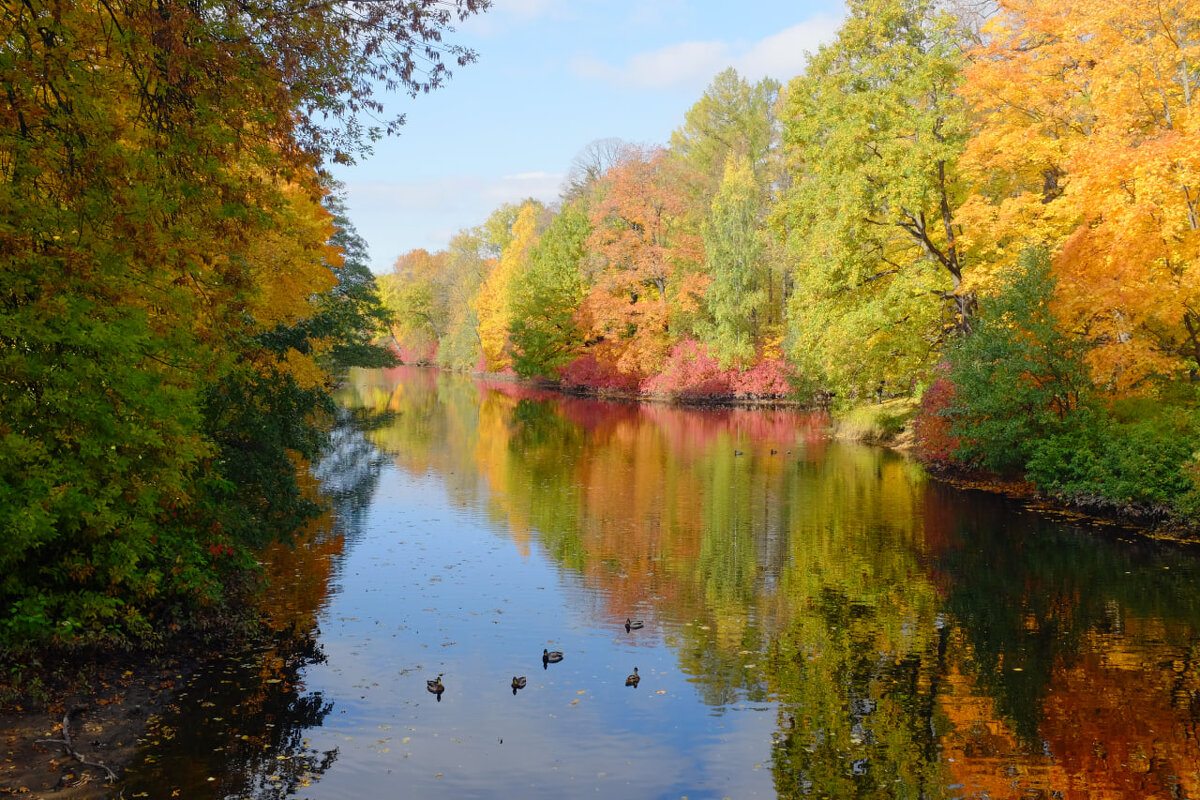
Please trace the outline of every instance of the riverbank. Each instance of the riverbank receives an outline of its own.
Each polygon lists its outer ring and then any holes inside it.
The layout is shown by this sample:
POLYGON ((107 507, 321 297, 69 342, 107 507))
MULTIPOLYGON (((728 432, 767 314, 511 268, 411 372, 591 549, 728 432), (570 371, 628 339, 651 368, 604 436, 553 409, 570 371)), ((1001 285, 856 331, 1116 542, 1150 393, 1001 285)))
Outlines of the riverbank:
MULTIPOLYGON (((935 478, 958 488, 985 491, 1010 497, 1043 514, 1061 519, 1118 527, 1147 538, 1193 544, 1200 543, 1200 522, 1181 520, 1164 508, 1146 507, 1130 503, 1115 503, 1096 497, 1061 498, 1045 493, 1029 481, 1004 477, 984 470, 974 469, 945 460, 934 462, 921 458, 927 472, 935 478)), ((898 450, 919 458, 913 420, 921 404, 915 398, 895 398, 852 408, 837 415, 831 420, 830 435, 839 439, 866 443, 898 450)))
MULTIPOLYGON (((1014 498, 1040 513, 1063 519, 1116 527, 1146 538, 1192 544, 1200 542, 1200 522, 1180 519, 1165 508, 1143 506, 1132 503, 1116 503, 1097 497, 1062 498, 1046 493, 1028 481, 1009 478, 945 461, 933 463, 922 459, 929 474, 941 481, 959 488, 981 490, 1014 498)), ((915 397, 893 397, 852 407, 831 414, 827 431, 832 438, 889 448, 920 458, 913 423, 921 403, 915 397)), ((565 387, 549 381, 523 381, 514 375, 482 373, 471 376, 479 380, 520 384, 569 395, 633 402, 659 403, 690 407, 711 407, 758 408, 781 407, 806 408, 815 406, 790 398, 762 398, 720 394, 704 395, 655 395, 631 392, 592 391, 576 386, 565 387)))
POLYGON ((69 800, 105 800, 119 796, 109 777, 119 777, 136 754, 140 741, 155 718, 166 708, 202 661, 193 655, 179 653, 169 657, 112 658, 90 666, 86 681, 71 685, 59 684, 39 687, 38 696, 25 695, 8 699, 0 709, 0 737, 4 744, 4 758, 0 766, 0 795, 69 800), (66 737, 63 730, 64 720, 69 726, 66 737))

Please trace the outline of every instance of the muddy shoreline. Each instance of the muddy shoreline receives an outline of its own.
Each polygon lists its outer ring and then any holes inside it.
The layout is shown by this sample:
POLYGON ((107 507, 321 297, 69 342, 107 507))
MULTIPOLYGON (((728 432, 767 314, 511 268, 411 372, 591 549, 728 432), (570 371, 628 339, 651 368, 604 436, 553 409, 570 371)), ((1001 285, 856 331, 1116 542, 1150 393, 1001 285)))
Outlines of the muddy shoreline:
POLYGON ((139 742, 149 722, 171 703, 176 692, 202 663, 201 659, 185 654, 169 658, 139 657, 94 666, 86 688, 71 688, 49 698, 15 698, 0 706, 0 734, 5 749, 0 771, 0 796, 78 800, 97 800, 120 797, 118 784, 108 783, 106 767, 119 777, 136 754, 139 742), (69 721, 69 741, 78 758, 64 747, 62 724, 65 716, 69 721))

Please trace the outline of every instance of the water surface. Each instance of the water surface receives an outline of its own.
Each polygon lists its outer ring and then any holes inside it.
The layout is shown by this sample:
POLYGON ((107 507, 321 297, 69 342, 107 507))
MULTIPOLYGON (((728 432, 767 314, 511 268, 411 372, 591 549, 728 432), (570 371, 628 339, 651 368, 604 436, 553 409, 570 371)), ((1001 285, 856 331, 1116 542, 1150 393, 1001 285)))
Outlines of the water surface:
POLYGON ((406 368, 357 374, 343 399, 348 407, 389 417, 375 428, 345 427, 318 473, 338 512, 290 552, 279 548, 268 562, 276 585, 266 607, 280 647, 222 662, 194 680, 171 712, 153 724, 124 788, 126 797, 204 797, 721 798, 1196 797, 1200 792, 1197 558, 1195 552, 1036 513, 1009 499, 947 487, 895 452, 827 441, 820 417, 792 410, 702 410, 597 402, 406 368), (445 689, 439 700, 425 685, 441 673, 445 689), (546 648, 564 652, 561 663, 542 664, 546 648), (512 677, 526 676, 527 687, 513 695, 512 677), (624 685, 637 666, 639 686, 624 685))

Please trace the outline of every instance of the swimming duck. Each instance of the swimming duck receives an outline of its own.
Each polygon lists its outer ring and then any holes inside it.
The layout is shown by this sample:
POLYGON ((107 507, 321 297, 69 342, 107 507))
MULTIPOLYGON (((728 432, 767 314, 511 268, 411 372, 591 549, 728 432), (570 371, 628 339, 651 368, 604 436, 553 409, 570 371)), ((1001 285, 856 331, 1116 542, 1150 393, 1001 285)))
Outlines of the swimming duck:
POLYGON ((427 680, 427 690, 436 695, 438 702, 440 702, 441 696, 444 690, 444 686, 441 681, 442 674, 439 674, 437 678, 432 680, 427 680))
POLYGON ((527 683, 527 678, 524 676, 514 676, 512 680, 512 691, 514 696, 517 694, 518 690, 526 687, 527 683))
POLYGON ((560 651, 549 651, 544 648, 543 655, 543 661, 544 667, 549 663, 555 663, 560 662, 563 658, 563 653, 560 651))
POLYGON ((636 688, 640 682, 640 678, 637 667, 634 666, 633 673, 626 678, 625 683, 626 686, 631 686, 636 688))
POLYGON ((625 625, 626 632, 628 632, 634 629, 639 629, 643 628, 644 624, 642 621, 633 621, 627 618, 625 625))

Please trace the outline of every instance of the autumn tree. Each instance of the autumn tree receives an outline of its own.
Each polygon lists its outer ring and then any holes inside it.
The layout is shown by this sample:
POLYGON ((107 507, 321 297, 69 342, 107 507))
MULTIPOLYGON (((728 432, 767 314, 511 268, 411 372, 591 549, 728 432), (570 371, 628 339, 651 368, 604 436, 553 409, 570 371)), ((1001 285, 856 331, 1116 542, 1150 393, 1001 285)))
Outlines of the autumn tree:
POLYGON ((1115 391, 1148 386, 1146 378, 1200 367, 1200 130, 1196 111, 1200 46, 1200 8, 1193 0, 1114 2, 1063 5, 1039 0, 1006 0, 985 29, 985 44, 974 52, 963 91, 980 120, 963 162, 980 189, 957 215, 970 232, 970 243, 993 268, 979 276, 982 282, 1010 267, 1013 253, 1026 243, 1051 247, 1058 281, 1056 300, 1063 326, 1090 338, 1089 365, 1098 384, 1115 391))
POLYGON ((749 158, 741 156, 728 160, 720 188, 712 203, 711 213, 702 230, 710 281, 705 297, 705 306, 714 320, 704 339, 725 369, 734 362, 742 366, 750 365, 754 357, 760 329, 765 320, 766 293, 759 279, 760 266, 765 250, 764 213, 749 158))
POLYGON ((482 284, 472 304, 478 320, 478 334, 487 371, 501 371, 511 366, 511 354, 508 344, 508 332, 512 317, 512 297, 517 288, 516 280, 526 269, 530 250, 536 243, 538 234, 537 225, 541 207, 538 203, 526 202, 521 208, 507 235, 507 241, 496 264, 482 284))
POLYGON ((863 390, 882 380, 905 385, 924 368, 942 339, 945 326, 965 328, 974 301, 963 285, 963 256, 952 214, 964 191, 955 167, 966 137, 966 119, 957 90, 962 59, 953 21, 922 0, 854 0, 836 41, 821 48, 787 90, 783 111, 785 146, 794 184, 775 212, 775 223, 787 238, 790 254, 795 260, 795 289, 790 305, 791 353, 803 371, 839 390, 863 390))
POLYGON ((432 254, 423 249, 415 249, 398 257, 391 272, 381 278, 382 298, 390 313, 388 326, 393 339, 404 351, 422 353, 435 349, 448 330, 452 311, 448 306, 448 287, 445 282, 444 253, 432 254))
POLYGON ((685 192, 679 182, 680 175, 663 150, 645 150, 629 148, 620 164, 606 174, 603 198, 591 207, 592 230, 587 247, 602 257, 581 312, 590 337, 597 337, 606 356, 620 373, 645 376, 654 372, 660 365, 673 339, 672 321, 687 325, 686 318, 696 313, 705 281, 697 272, 701 256, 699 235, 689 225, 685 192))
POLYGON ((461 230, 452 238, 445 252, 444 271, 440 283, 445 287, 448 311, 447 330, 440 341, 437 359, 439 366, 460 370, 474 368, 481 353, 478 331, 478 319, 472 303, 483 281, 496 260, 486 254, 493 250, 486 242, 486 237, 479 228, 461 230))
POLYGON ((619 163, 628 144, 615 136, 591 141, 573 158, 568 170, 561 193, 565 205, 586 199, 608 171, 619 163))
POLYGON ((592 227, 580 203, 565 207, 557 214, 530 253, 526 267, 514 283, 510 304, 509 336, 513 347, 513 366, 521 377, 541 376, 554 378, 561 367, 582 349, 584 337, 575 317, 588 289, 581 272, 587 252, 585 246, 592 227))
POLYGON ((443 56, 465 65, 473 53, 442 41, 453 21, 487 7, 486 0, 411 5, 403 2, 233 5, 200 0, 189 3, 35 3, 0 7, 5 39, 0 55, 4 100, 0 107, 0 370, 0 528, 6 535, 0 554, 0 650, 46 643, 135 641, 175 614, 221 599, 226 578, 251 564, 246 548, 294 520, 304 507, 276 504, 272 481, 295 482, 295 454, 312 453, 319 436, 313 417, 328 396, 313 359, 331 351, 316 328, 292 336, 323 314, 316 297, 330 298, 341 263, 329 244, 334 226, 320 204, 324 189, 317 168, 324 158, 345 160, 362 151, 375 132, 363 123, 381 111, 375 85, 418 92, 439 86, 450 73, 443 56))

